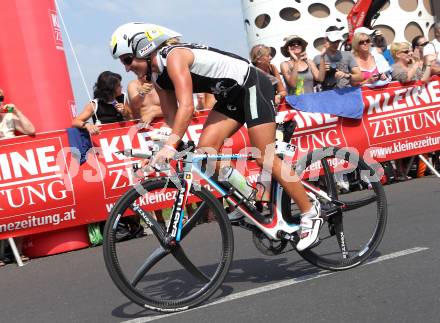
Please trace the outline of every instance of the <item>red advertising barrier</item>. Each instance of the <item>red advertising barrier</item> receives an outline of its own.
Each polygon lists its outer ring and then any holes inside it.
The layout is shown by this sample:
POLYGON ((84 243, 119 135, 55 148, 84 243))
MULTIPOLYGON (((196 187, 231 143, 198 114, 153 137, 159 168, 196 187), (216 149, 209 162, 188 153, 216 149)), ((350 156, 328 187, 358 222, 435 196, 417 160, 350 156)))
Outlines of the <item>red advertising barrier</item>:
MULTIPOLYGON (((87 161, 81 165, 72 156, 66 130, 38 134, 34 139, 26 136, 3 140, 0 155, 0 239, 61 229, 104 220, 115 202, 133 183, 130 173, 134 160, 115 153, 127 148, 146 148, 152 132, 137 130, 135 121, 126 123, 103 125, 100 134, 92 137, 93 148, 87 153, 87 161)), ((373 158, 379 161, 390 160, 440 150, 440 84, 438 78, 433 78, 429 83, 422 85, 414 84, 403 86, 394 83, 382 89, 364 89, 363 94, 365 106, 363 120, 353 120, 320 113, 304 113, 293 110, 285 111, 279 113, 294 113, 298 125, 292 143, 298 147, 297 151, 300 155, 317 148, 328 146, 341 146, 354 147, 369 160, 373 158)), ((243 128, 225 143, 224 152, 236 153, 246 148, 248 142, 247 131, 243 128)), ((198 141, 206 117, 203 113, 194 119, 186 134, 187 139, 198 141)), ((165 192, 141 203, 154 209, 174 199, 165 192)), ((255 179, 255 164, 249 164, 247 170, 252 183, 255 179)), ((159 128, 162 124, 158 121, 153 127, 159 128)))
POLYGON ((361 156, 368 160, 372 158, 378 161, 392 160, 438 150, 440 146, 440 78, 434 76, 429 83, 423 84, 415 83, 404 86, 396 82, 391 83, 385 87, 373 89, 363 88, 362 93, 365 108, 362 120, 336 117, 328 114, 293 112, 298 125, 291 142, 298 147, 298 153, 302 154, 317 148, 328 146, 355 147, 361 156))

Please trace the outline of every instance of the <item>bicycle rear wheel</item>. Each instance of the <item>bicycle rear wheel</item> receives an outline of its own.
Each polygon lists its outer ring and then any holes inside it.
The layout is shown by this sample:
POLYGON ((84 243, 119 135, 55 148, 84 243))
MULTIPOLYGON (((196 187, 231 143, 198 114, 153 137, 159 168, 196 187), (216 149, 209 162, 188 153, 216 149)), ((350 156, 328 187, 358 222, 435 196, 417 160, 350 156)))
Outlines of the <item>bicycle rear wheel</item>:
MULTIPOLYGON (((385 231, 387 215, 387 204, 384 190, 375 171, 361 158, 357 154, 342 148, 329 147, 322 149, 321 153, 314 152, 310 153, 304 158, 298 161, 297 174, 311 176, 305 181, 322 190, 330 196, 344 204, 339 206, 316 195, 321 204, 323 218, 327 220, 321 228, 319 244, 312 248, 299 253, 304 259, 316 266, 331 270, 345 270, 359 265, 370 257, 379 245, 385 231)), ((298 218, 299 212, 292 200, 284 192, 283 199, 283 208, 289 217, 298 218)))
MULTIPOLYGON (((209 298, 221 285, 229 269, 233 256, 233 232, 226 214, 220 203, 207 189, 200 187, 191 189, 191 194, 200 201, 191 216, 183 225, 181 241, 170 247, 164 243, 166 229, 155 220, 152 212, 148 211, 148 204, 159 203, 165 204, 162 214, 165 219, 169 217, 177 190, 176 185, 163 179, 142 182, 143 190, 133 188, 121 197, 112 210, 105 227, 103 248, 105 263, 111 278, 121 292, 134 302, 151 310, 168 312, 184 310, 197 305, 209 298), (142 238, 117 243, 116 229, 121 218, 135 213, 141 217, 147 232, 142 238)), ((190 207, 188 204, 184 211, 186 215, 190 207)))

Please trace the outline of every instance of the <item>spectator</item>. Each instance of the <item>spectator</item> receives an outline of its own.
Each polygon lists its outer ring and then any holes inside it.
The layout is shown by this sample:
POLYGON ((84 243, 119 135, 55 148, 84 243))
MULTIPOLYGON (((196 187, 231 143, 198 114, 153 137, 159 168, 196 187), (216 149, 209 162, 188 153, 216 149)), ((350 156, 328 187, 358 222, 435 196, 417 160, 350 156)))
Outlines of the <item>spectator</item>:
POLYGON ((2 89, 0 89, 0 139, 12 138, 15 137, 15 132, 17 131, 23 134, 28 135, 35 135, 35 129, 33 125, 27 117, 12 103, 4 105, 4 93, 2 89))
MULTIPOLYGON (((431 65, 435 59, 435 55, 430 54, 421 59, 414 57, 410 44, 405 42, 399 43, 396 42, 391 44, 391 53, 396 63, 392 65, 393 70, 392 73, 393 79, 403 83, 420 80, 425 81, 429 81, 431 74, 431 65), (425 61, 425 64, 422 62, 425 61)), ((396 160, 396 166, 397 178, 400 182, 411 178, 405 174, 405 172, 407 162, 411 158, 405 159, 396 160)), ((419 38, 420 45, 422 43, 419 38)))
POLYGON ((422 35, 421 35, 414 37, 411 43, 413 51, 413 58, 416 60, 422 60, 423 58, 423 50, 425 46, 429 44, 429 41, 422 35))
POLYGON ((424 46, 423 52, 423 56, 431 55, 435 55, 436 57, 436 61, 431 68, 432 69, 431 74, 439 75, 440 73, 440 22, 438 22, 434 24, 434 34, 435 38, 428 44, 424 46))
POLYGON ((145 80, 145 78, 142 80, 136 79, 129 82, 127 89, 128 95, 129 103, 131 110, 133 119, 140 119, 143 123, 147 125, 151 123, 155 118, 164 116, 161 109, 159 97, 152 83, 145 80))
POLYGON ((314 63, 319 67, 321 63, 321 56, 324 56, 325 68, 326 71, 324 80, 322 83, 322 90, 328 90, 336 88, 341 88, 350 87, 354 82, 359 83, 362 79, 360 70, 353 56, 350 52, 342 52, 338 49, 341 41, 343 40, 343 34, 337 27, 331 26, 326 30, 324 47, 321 55, 317 55, 314 59, 314 63))
POLYGON ((125 96, 122 92, 121 77, 119 74, 108 71, 105 71, 100 74, 94 86, 94 99, 88 103, 80 114, 72 121, 72 126, 77 128, 86 129, 91 135, 99 133, 99 125, 114 122, 120 122, 126 120, 131 119, 131 111, 125 100, 125 96), (92 117, 93 123, 87 122, 92 117))
POLYGON ((417 60, 413 57, 413 53, 410 44, 405 42, 395 42, 391 44, 390 50, 395 62, 392 67, 392 79, 404 83, 412 81, 421 80, 425 82, 429 80, 431 75, 431 65, 435 59, 435 56, 431 54, 424 56, 425 63, 421 60, 417 60))
MULTIPOLYGON (((108 71, 104 71, 99 75, 94 87, 94 99, 87 104, 84 109, 72 122, 72 126, 82 129, 85 129, 92 135, 99 133, 99 125, 128 120, 132 118, 132 114, 130 108, 126 102, 126 96, 122 92, 122 87, 121 82, 122 78, 119 74, 108 71), (92 117, 93 123, 87 122, 92 117)), ((140 224, 138 217, 125 217, 119 222, 116 237, 118 241, 127 239, 142 233, 143 229, 140 224)), ((89 224, 89 230, 94 230, 100 227, 102 232, 104 222, 89 224)))
POLYGON ((375 30, 374 33, 372 40, 372 51, 373 55, 376 52, 383 55, 384 57, 387 61, 390 66, 395 63, 392 57, 389 49, 387 45, 387 42, 385 38, 379 30, 375 30))
POLYGON ((384 57, 377 50, 373 51, 371 47, 372 40, 370 36, 375 32, 365 27, 360 27, 355 30, 352 42, 353 54, 361 72, 362 80, 356 85, 362 85, 379 86, 387 84, 391 79, 390 66, 384 57))
MULTIPOLYGON (((321 68, 319 70, 314 62, 307 58, 306 49, 308 43, 299 36, 293 35, 284 39, 285 43, 281 50, 282 55, 290 59, 281 63, 280 68, 286 84, 288 95, 299 95, 305 93, 310 93, 314 91, 314 81, 322 82, 324 80, 325 70, 325 64, 320 64, 321 68)), ((322 63, 324 58, 321 55, 322 63)))
POLYGON ((216 102, 216 100, 213 94, 209 93, 197 93, 196 96, 195 107, 197 111, 207 110, 211 110, 214 106, 216 102))
POLYGON ((269 77, 275 90, 275 103, 277 105, 281 102, 282 98, 286 96, 287 92, 284 86, 279 72, 275 65, 271 64, 272 57, 271 54, 271 49, 264 45, 260 44, 255 46, 251 49, 250 55, 252 64, 260 69, 266 73, 269 77))
POLYGON ((434 75, 440 75, 440 67, 439 63, 438 58, 434 59, 438 54, 434 52, 434 53, 429 54, 429 48, 426 52, 424 47, 434 46, 423 36, 418 36, 413 39, 411 43, 413 50, 413 57, 417 60, 425 60, 425 57, 431 55, 431 76, 434 75))
MULTIPOLYGON (((29 119, 12 103, 4 104, 4 93, 2 89, 0 89, 0 139, 6 139, 15 137, 16 131, 26 135, 35 135, 35 129, 33 125, 29 119)), ((22 238, 15 238, 16 245, 18 250, 21 255, 21 261, 27 261, 30 259, 28 257, 22 254, 22 238)), ((5 265, 7 259, 0 259, 0 267, 5 265)), ((4 254, 1 251, 0 254, 4 254)))

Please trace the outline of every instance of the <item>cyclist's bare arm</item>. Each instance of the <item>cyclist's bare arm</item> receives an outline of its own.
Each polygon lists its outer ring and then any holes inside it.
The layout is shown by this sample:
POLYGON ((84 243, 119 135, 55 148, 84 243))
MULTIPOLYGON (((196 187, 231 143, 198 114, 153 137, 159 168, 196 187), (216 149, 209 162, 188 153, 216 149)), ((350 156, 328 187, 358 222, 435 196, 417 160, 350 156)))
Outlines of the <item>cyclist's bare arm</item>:
MULTIPOLYGON (((194 56, 192 52, 187 49, 182 49, 176 48, 168 55, 167 62, 167 71, 170 78, 173 83, 175 91, 173 92, 160 90, 159 94, 162 107, 165 114, 168 114, 170 109, 175 111, 174 121, 172 124, 172 135, 174 135, 181 139, 189 125, 193 116, 194 109, 193 92, 193 86, 190 71, 190 67, 194 60, 194 56)), ((174 146, 175 142, 166 143, 174 146)))

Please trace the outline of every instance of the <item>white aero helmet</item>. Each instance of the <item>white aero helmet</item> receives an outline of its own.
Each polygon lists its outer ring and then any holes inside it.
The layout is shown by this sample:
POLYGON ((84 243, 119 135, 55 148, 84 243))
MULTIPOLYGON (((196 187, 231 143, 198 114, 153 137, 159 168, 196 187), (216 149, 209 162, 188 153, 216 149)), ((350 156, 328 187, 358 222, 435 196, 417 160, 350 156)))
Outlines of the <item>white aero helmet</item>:
POLYGON ((113 33, 110 44, 111 55, 116 59, 125 54, 131 54, 138 58, 145 58, 147 57, 162 44, 166 41, 172 38, 181 36, 181 34, 167 28, 154 24, 136 22, 132 22, 119 26, 113 33))

